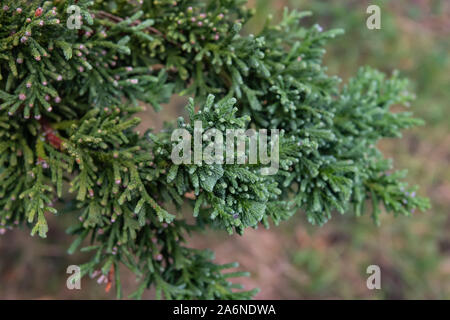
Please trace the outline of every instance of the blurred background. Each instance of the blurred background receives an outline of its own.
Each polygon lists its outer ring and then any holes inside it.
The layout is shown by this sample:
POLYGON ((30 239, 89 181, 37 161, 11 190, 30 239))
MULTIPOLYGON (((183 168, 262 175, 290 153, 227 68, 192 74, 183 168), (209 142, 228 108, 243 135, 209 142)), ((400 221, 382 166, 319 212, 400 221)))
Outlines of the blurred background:
MULTIPOLYGON (((271 229, 247 230, 244 236, 229 236, 208 231, 193 238, 191 244, 199 248, 210 248, 216 252, 216 260, 220 263, 238 261, 241 265, 240 269, 251 272, 251 277, 237 280, 249 288, 260 287, 259 299, 450 299, 450 53, 450 0, 343 1, 293 0, 251 0, 248 5, 257 9, 257 13, 244 32, 257 34, 268 14, 273 14, 274 20, 278 20, 285 6, 302 10, 310 10, 315 14, 303 23, 312 24, 317 22, 325 28, 344 28, 346 33, 328 45, 325 63, 329 68, 329 74, 338 75, 345 80, 355 73, 359 66, 366 64, 389 73, 396 68, 411 81, 411 88, 417 95, 417 99, 412 105, 412 112, 426 120, 426 125, 406 132, 402 140, 385 140, 379 145, 387 156, 394 159, 395 168, 409 168, 409 183, 421 185, 420 193, 431 198, 433 208, 425 213, 416 213, 411 217, 394 218, 386 213, 382 216, 380 228, 374 225, 369 215, 356 218, 350 214, 336 216, 322 228, 310 226, 300 212, 289 221, 271 229), (381 6, 381 30, 366 29, 367 8, 371 3, 381 6), (381 269, 381 290, 368 290, 366 268, 370 265, 378 265, 381 269)), ((82 279, 82 290, 66 290, 66 267, 71 264, 80 264, 87 260, 85 254, 67 255, 66 251, 72 239, 64 233, 75 217, 64 216, 49 216, 50 230, 47 239, 31 238, 26 230, 9 231, 0 238, 0 299, 115 299, 114 292, 105 293, 103 286, 88 278, 82 279)), ((174 97, 164 110, 157 114, 150 110, 143 114, 142 129, 152 126, 159 130, 164 120, 172 120, 183 113, 185 98, 174 97)), ((126 294, 131 293, 136 286, 135 278, 124 270, 123 285, 126 294)), ((145 297, 152 298, 152 292, 148 292, 145 297)))

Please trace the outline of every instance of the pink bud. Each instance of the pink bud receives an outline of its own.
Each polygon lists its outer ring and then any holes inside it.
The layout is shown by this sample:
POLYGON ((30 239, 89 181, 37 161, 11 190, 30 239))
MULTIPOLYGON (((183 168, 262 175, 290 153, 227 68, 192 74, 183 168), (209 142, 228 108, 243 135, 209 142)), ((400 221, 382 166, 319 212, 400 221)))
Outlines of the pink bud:
POLYGON ((100 284, 106 280, 108 279, 103 275, 102 275, 98 278, 97 283, 100 284))
POLYGON ((92 279, 97 277, 99 275, 100 271, 99 270, 95 270, 91 275, 90 277, 92 278, 92 279))

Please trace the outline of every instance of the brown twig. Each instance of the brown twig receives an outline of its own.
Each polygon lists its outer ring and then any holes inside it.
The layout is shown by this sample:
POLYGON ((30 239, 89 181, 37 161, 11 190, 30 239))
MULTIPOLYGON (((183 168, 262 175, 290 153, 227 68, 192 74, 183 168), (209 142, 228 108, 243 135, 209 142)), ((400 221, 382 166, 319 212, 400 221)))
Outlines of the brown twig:
MULTIPOLYGON (((96 16, 103 18, 106 18, 114 22, 122 22, 124 19, 107 12, 101 10, 96 12, 96 16)), ((173 42, 169 41, 163 33, 157 29, 153 27, 148 27, 147 30, 155 34, 157 34, 161 36, 167 41, 173 44, 178 46, 178 44, 173 42)), ((141 23, 141 20, 137 20, 130 25, 135 26, 141 23)))

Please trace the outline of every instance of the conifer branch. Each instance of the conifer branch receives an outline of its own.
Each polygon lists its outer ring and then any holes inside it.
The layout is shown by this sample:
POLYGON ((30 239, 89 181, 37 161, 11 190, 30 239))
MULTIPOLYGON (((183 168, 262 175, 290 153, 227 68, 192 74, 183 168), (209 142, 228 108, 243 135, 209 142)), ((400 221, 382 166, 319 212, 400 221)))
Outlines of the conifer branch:
POLYGON ((392 170, 392 165, 375 146, 380 139, 400 137, 403 130, 423 123, 408 112, 392 113, 389 108, 394 105, 408 106, 414 96, 407 91, 408 83, 395 72, 391 77, 365 66, 341 89, 339 77, 328 76, 322 62, 325 44, 340 34, 341 30, 324 31, 317 24, 307 28, 300 20, 311 13, 286 10, 279 25, 267 23, 258 35, 242 35, 240 31, 253 12, 241 6, 242 0, 201 2, 190 0, 178 2, 145 0, 140 3, 122 0, 106 1, 45 1, 6 0, 0 11, 0 204, 0 232, 25 225, 44 238, 48 228, 45 215, 57 212, 52 203, 57 199, 75 204, 68 211, 80 220, 67 231, 75 237, 69 253, 88 242, 81 250, 92 252, 91 259, 82 266, 82 273, 96 278, 109 292, 114 282, 118 297, 122 297, 119 266, 124 264, 140 281, 139 288, 132 296, 139 299, 146 288, 155 287, 157 298, 250 299, 256 291, 238 290, 228 279, 230 275, 248 275, 223 272, 237 265, 214 265, 212 252, 188 247, 188 235, 200 228, 212 228, 242 234, 248 228, 280 223, 296 213, 305 214, 311 223, 322 225, 337 212, 361 215, 369 211, 377 224, 382 211, 409 216, 416 210, 426 210, 430 205, 428 199, 417 196, 417 187, 405 184, 405 172, 392 170), (237 165, 225 164, 201 165, 194 163, 175 164, 170 156, 174 143, 170 136, 174 129, 184 129, 192 134, 194 121, 200 121, 205 129, 215 128, 223 134, 228 129, 281 129, 279 144, 279 170, 275 175, 261 176, 262 163, 237 165), (168 123, 161 132, 147 131, 143 136, 136 132, 142 102, 159 111, 173 94, 194 96, 187 106, 188 118, 168 123), (79 6, 84 21, 79 30, 70 30, 65 23, 69 18, 66 10, 71 3, 79 6), (168 212, 169 202, 177 208, 190 207, 195 221, 194 226, 176 210, 168 212))

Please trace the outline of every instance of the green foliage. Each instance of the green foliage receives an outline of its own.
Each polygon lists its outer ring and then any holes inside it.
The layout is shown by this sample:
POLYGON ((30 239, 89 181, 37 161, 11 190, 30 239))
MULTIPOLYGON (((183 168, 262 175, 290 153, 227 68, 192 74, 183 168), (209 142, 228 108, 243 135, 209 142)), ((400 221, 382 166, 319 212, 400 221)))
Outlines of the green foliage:
MULTIPOLYGON (((338 74, 345 79, 352 76, 357 70, 359 65, 369 65, 389 72, 399 68, 401 76, 407 76, 417 96, 413 103, 415 115, 425 119, 427 125, 406 131, 402 139, 386 139, 377 144, 394 159, 396 168, 408 168, 407 182, 420 181, 420 190, 429 196, 434 207, 425 214, 415 213, 413 219, 395 219, 391 216, 379 215, 382 228, 377 228, 366 219, 356 219, 349 214, 330 221, 322 230, 308 228, 314 234, 314 241, 321 243, 324 238, 329 241, 326 250, 319 250, 315 255, 325 265, 333 265, 336 270, 332 272, 327 268, 320 268, 326 278, 331 279, 318 295, 303 285, 295 292, 302 297, 338 298, 423 299, 448 298, 450 289, 440 284, 448 282, 448 276, 445 272, 448 237, 446 230, 449 204, 446 189, 450 175, 444 150, 448 150, 447 137, 449 123, 444 115, 447 109, 450 92, 446 89, 449 85, 449 30, 444 27, 449 2, 439 0, 414 3, 404 0, 392 2, 380 1, 361 1, 357 3, 352 1, 324 2, 311 0, 289 1, 290 7, 314 11, 314 19, 326 28, 342 28, 346 30, 345 35, 328 47, 325 60, 331 74, 338 74), (358 291, 359 284, 364 284, 367 277, 366 266, 376 264, 380 266, 384 275, 382 290, 372 291, 358 291), (365 12, 369 4, 379 4, 382 14, 382 30, 371 30, 361 27, 369 15, 365 12), (360 278, 356 281, 352 280, 358 273, 360 278), (387 243, 378 239, 390 239, 387 243), (353 266, 359 269, 349 271, 353 266)), ((271 1, 258 0, 258 17, 262 17, 275 4, 271 1), (270 6, 264 8, 264 1, 270 6)), ((320 281, 321 275, 313 271, 310 275, 311 282, 320 281)), ((306 227, 299 216, 300 221, 296 224, 296 234, 306 227)), ((304 264, 299 265, 298 272, 305 270, 304 264)), ((281 228, 277 231, 284 235, 288 232, 281 228)), ((307 250, 307 245, 297 250, 307 250)), ((298 274, 294 278, 303 278, 298 274)), ((403 109, 396 107, 396 112, 403 109)))
POLYGON ((323 31, 319 25, 304 27, 298 22, 310 14, 286 10, 281 22, 274 26, 268 21, 259 35, 240 35, 240 29, 252 15, 241 0, 179 1, 144 1, 140 4, 127 1, 79 1, 84 23, 79 31, 65 28, 66 9, 76 1, 8 1, 0 11, 0 176, 0 222, 8 228, 20 224, 34 225, 32 232, 46 236, 45 212, 57 212, 51 205, 53 196, 69 201, 74 193, 79 223, 68 230, 77 237, 68 252, 73 252, 89 237, 89 245, 81 250, 92 252, 92 259, 82 266, 83 275, 100 276, 98 282, 116 283, 117 295, 121 296, 119 264, 127 266, 142 282, 133 297, 139 298, 145 289, 155 286, 157 298, 243 299, 251 297, 256 291, 236 291, 228 279, 246 273, 223 273, 236 265, 215 266, 209 252, 185 247, 186 233, 199 228, 212 227, 242 234, 246 228, 283 221, 301 209, 312 223, 324 224, 335 210, 342 213, 353 209, 357 215, 364 213, 367 200, 371 200, 374 220, 378 219, 381 204, 393 213, 408 215, 415 209, 426 209, 429 201, 415 196, 415 187, 409 188, 402 182, 402 173, 390 173, 391 166, 374 145, 382 138, 400 136, 400 130, 419 124, 409 113, 393 113, 388 109, 394 104, 406 104, 410 99, 405 82, 395 74, 389 79, 379 72, 365 67, 342 89, 338 78, 328 76, 322 64, 325 43, 339 34, 340 30, 323 31), (193 133, 192 121, 201 121, 205 129, 215 128, 223 132, 232 128, 283 128, 280 143, 280 170, 276 176, 259 175, 260 165, 175 165, 170 158, 172 147, 170 132, 176 125, 193 133), (158 111, 173 93, 194 95, 188 106, 190 124, 180 120, 159 133, 148 132, 142 137, 134 129, 140 120, 136 116, 139 101, 150 104, 158 111), (166 210, 168 203, 191 205, 197 225, 191 225, 181 216, 166 210), (66 180, 70 187, 68 194, 63 191, 66 180), (194 103, 203 106, 196 113, 194 103))

